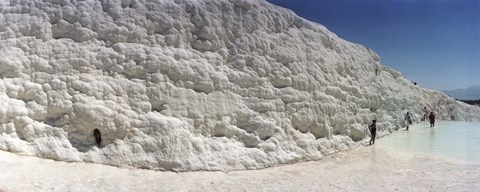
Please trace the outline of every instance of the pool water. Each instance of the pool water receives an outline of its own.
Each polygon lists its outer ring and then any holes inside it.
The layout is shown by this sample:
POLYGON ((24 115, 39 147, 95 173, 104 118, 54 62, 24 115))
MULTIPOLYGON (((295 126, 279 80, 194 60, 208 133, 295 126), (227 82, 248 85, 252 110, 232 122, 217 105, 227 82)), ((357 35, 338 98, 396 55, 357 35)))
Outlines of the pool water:
POLYGON ((385 145, 394 148, 403 152, 412 152, 423 153, 440 157, 472 163, 480 163, 480 122, 441 121, 437 121, 434 128, 430 128, 428 122, 421 122, 410 127, 409 132, 402 129, 380 140, 377 144, 385 145))

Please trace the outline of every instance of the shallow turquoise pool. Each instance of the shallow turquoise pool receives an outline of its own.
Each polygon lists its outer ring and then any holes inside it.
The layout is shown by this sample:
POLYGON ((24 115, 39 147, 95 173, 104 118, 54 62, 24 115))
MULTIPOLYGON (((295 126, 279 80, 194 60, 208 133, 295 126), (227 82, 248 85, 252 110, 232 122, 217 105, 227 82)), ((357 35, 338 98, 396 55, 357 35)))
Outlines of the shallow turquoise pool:
POLYGON ((402 152, 410 152, 425 153, 427 154, 470 163, 480 163, 480 122, 475 122, 443 121, 438 121, 433 129, 425 122, 421 122, 411 127, 409 132, 402 129, 378 141, 378 144, 391 147, 402 152))

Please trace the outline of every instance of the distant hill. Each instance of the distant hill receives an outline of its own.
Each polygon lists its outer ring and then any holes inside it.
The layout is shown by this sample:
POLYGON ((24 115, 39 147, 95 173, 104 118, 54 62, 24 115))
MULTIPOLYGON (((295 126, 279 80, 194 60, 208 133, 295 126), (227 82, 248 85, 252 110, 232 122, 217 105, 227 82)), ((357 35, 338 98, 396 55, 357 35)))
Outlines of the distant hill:
POLYGON ((473 105, 475 105, 480 106, 480 99, 476 100, 458 100, 468 104, 473 105))
POLYGON ((442 91, 448 95, 457 99, 464 100, 475 100, 480 99, 480 86, 474 86, 464 89, 446 90, 442 91))

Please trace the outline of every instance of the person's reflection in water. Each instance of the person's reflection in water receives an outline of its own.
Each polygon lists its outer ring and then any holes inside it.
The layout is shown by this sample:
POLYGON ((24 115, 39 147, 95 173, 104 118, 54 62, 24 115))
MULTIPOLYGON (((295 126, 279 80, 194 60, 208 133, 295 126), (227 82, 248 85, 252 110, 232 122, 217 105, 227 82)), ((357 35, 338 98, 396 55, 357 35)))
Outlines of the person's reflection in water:
POLYGON ((434 129, 430 129, 429 138, 429 144, 430 150, 432 150, 433 152, 434 148, 435 132, 435 131, 434 129))
POLYGON ((376 171, 378 170, 379 164, 379 163, 377 159, 377 152, 376 154, 377 149, 375 148, 378 148, 374 145, 370 147, 369 148, 369 152, 366 153, 369 155, 369 169, 375 172, 376 171))
POLYGON ((377 162, 376 161, 376 155, 377 157, 376 152, 376 148, 377 147, 373 146, 371 147, 370 148, 370 157, 371 161, 377 162))

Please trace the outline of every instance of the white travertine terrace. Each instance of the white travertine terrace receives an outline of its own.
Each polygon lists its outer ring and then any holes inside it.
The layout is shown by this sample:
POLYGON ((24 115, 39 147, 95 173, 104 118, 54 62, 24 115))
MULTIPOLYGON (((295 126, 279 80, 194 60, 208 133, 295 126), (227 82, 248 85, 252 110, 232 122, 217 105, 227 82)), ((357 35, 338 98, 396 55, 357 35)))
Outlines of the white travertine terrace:
POLYGON ((180 171, 254 169, 307 160, 317 160, 328 154, 352 148, 357 142, 370 137, 366 127, 371 120, 377 119, 380 137, 403 127, 403 116, 408 111, 419 116, 425 106, 436 112, 437 118, 447 120, 480 120, 480 108, 460 103, 440 92, 417 87, 393 69, 381 65, 379 56, 369 49, 341 39, 321 25, 298 17, 292 12, 261 0, 11 0, 0 3, 0 149, 13 152, 64 161, 85 161, 127 167, 180 171), (102 132, 102 145, 98 147, 92 133, 95 128, 102 132))

